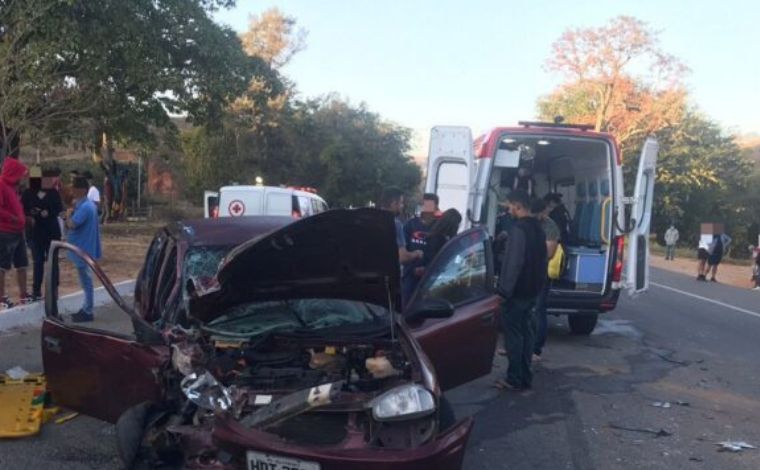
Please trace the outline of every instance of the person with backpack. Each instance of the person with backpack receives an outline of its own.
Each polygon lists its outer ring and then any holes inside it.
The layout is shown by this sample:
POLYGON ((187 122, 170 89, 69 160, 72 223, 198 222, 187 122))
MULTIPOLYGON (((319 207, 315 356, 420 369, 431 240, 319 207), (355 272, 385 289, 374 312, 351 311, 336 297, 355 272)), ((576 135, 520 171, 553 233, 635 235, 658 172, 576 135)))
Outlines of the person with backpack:
POLYGON ((711 274, 710 281, 713 282, 718 282, 716 276, 718 267, 722 261, 722 259, 732 240, 728 235, 724 233, 713 235, 713 240, 709 248, 709 256, 707 261, 708 267, 706 274, 709 272, 711 274))
MULTIPOLYGON (((540 199, 535 199, 532 204, 531 211, 541 224, 541 227, 545 237, 546 244, 547 260, 553 260, 555 255, 562 256, 563 251, 560 247, 560 230, 556 223, 549 217, 550 209, 544 201, 540 199)), ((550 281, 547 261, 546 277, 544 285, 537 298, 534 310, 536 317, 537 327, 533 357, 533 361, 540 361, 546 341, 548 325, 546 306, 546 301, 550 285, 550 281)))

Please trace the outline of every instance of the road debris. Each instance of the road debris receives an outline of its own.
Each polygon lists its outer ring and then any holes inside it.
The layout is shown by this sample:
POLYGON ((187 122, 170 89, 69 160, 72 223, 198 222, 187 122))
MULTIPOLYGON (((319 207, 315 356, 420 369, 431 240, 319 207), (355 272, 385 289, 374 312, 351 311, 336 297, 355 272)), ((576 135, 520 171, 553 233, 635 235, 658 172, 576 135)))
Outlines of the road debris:
POLYGON ((665 408, 671 408, 671 403, 669 402, 654 402, 650 405, 654 407, 665 408))
POLYGON ((677 401, 671 403, 671 402, 664 401, 666 402, 661 402, 659 401, 651 403, 651 406, 655 407, 664 408, 671 408, 673 404, 674 405, 685 407, 689 407, 690 403, 686 401, 677 400, 677 401))
POLYGON ((680 361, 669 357, 670 355, 655 353, 658 357, 667 362, 683 366, 687 366, 690 365, 690 361, 680 361))
POLYGON ((612 429, 641 433, 654 435, 656 437, 664 437, 671 436, 672 433, 663 429, 656 430, 649 428, 636 428, 618 425, 613 423, 609 423, 609 427, 612 429))
POLYGON ((744 441, 724 441, 722 442, 716 443, 719 452, 740 452, 745 449, 756 449, 756 446, 751 445, 744 441))
POLYGON ((79 413, 74 412, 61 417, 55 420, 55 424, 63 424, 75 418, 79 415, 79 413))
POLYGON ((9 369, 5 371, 6 375, 13 380, 22 380, 28 376, 29 372, 19 366, 14 367, 9 369))

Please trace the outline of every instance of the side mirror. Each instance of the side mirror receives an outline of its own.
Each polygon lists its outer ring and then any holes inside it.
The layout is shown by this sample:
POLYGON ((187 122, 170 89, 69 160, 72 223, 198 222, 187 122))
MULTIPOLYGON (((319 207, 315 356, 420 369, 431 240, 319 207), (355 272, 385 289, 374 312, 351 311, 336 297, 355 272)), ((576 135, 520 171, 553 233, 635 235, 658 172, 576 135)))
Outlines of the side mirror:
POLYGON ((426 299, 418 304, 405 316, 407 321, 419 321, 431 318, 450 318, 454 313, 455 308, 452 303, 446 300, 438 298, 426 299))

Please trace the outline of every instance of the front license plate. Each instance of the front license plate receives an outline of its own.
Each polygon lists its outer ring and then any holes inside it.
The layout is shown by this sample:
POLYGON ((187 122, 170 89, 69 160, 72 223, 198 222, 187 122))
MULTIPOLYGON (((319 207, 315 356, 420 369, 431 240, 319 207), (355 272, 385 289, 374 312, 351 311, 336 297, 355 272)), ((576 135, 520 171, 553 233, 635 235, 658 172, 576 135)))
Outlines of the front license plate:
POLYGON ((318 463, 274 455, 261 453, 248 450, 247 454, 248 470, 320 470, 320 464, 318 463))

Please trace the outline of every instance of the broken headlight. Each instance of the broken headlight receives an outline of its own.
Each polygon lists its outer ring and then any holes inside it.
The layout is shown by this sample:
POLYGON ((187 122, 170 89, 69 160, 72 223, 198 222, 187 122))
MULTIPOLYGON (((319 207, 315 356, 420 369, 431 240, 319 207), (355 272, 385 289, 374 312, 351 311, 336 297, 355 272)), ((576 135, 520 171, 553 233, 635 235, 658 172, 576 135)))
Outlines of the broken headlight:
POLYGON ((212 411, 228 410, 232 405, 231 391, 217 381, 215 377, 207 372, 194 372, 186 376, 181 382, 181 388, 186 397, 192 402, 201 408, 212 411))
POLYGON ((397 387, 390 390, 375 398, 371 403, 373 416, 377 421, 415 418, 432 413, 435 409, 435 403, 433 395, 426 389, 420 385, 412 384, 397 387))

